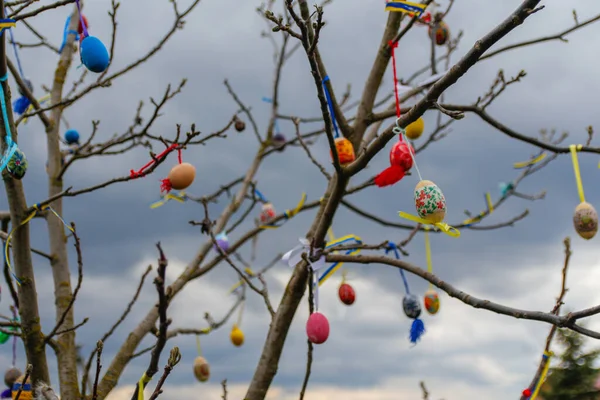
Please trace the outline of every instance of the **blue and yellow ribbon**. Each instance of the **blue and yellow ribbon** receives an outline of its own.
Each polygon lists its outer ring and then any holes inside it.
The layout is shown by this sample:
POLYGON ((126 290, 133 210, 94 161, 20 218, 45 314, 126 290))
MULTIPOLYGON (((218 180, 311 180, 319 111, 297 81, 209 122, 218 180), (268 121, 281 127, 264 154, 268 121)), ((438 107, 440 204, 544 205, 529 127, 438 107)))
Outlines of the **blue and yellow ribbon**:
MULTIPOLYGON (((285 219, 282 223, 278 225, 274 224, 270 224, 262 225, 258 228, 263 229, 276 229, 280 227, 288 220, 292 218, 300 212, 305 203, 307 197, 306 193, 303 192, 300 200, 294 209, 285 211, 284 214, 285 219)), ((265 198, 262 195, 258 195, 261 192, 255 191, 258 192, 257 196, 261 200, 265 198)))
POLYGON ((421 224, 425 226, 432 225, 439 229, 442 232, 449 236, 457 238, 460 237, 460 231, 456 228, 442 222, 432 223, 422 218, 403 212, 399 212, 399 216, 410 221, 415 222, 421 224))
POLYGON ((481 212, 475 217, 470 218, 463 221, 462 224, 467 227, 471 226, 473 224, 481 221, 486 215, 490 215, 493 213, 494 209, 493 200, 492 202, 491 196, 489 192, 484 193, 484 199, 486 203, 487 208, 486 211, 481 212))
MULTIPOLYGON (((238 288, 244 284, 245 284, 245 280, 242 279, 239 281, 230 288, 228 292, 230 294, 237 290, 238 288)), ((250 279, 256 277, 256 274, 251 268, 247 267, 243 271, 247 274, 247 278, 250 279)))
POLYGON ((522 169, 533 165, 543 160, 547 157, 547 153, 542 153, 536 157, 532 159, 527 161, 514 163, 513 166, 516 169, 522 169))
POLYGON ((144 373, 138 382, 138 391, 137 400, 144 400, 144 389, 147 384, 153 379, 149 377, 148 377, 145 372, 144 373))
MULTIPOLYGON (((344 245, 354 243, 358 245, 362 245, 362 239, 355 235, 347 235, 340 238, 331 241, 327 243, 325 249, 341 245, 344 245)), ((325 270, 318 280, 319 287, 338 270, 339 270, 344 263, 342 262, 335 262, 329 267, 325 270)), ((358 248, 356 249, 350 249, 346 251, 345 255, 353 255, 358 253, 362 250, 358 248)))
POLYGON ((388 0, 385 7, 385 11, 398 12, 406 13, 412 16, 416 15, 419 16, 424 12, 427 6, 423 4, 412 2, 406 1, 392 0, 388 0))
POLYGON ((16 21, 13 19, 6 18, 4 19, 0 19, 0 34, 2 34, 5 29, 9 29, 15 27, 16 27, 16 21))
MULTIPOLYGON (((47 102, 50 100, 51 96, 48 94, 38 99, 38 103, 41 105, 45 104, 47 102)), ((24 115, 34 111, 34 107, 33 104, 30 104, 23 114, 24 115)), ((28 119, 28 117, 24 117, 22 120, 23 123, 26 124, 28 119)))
POLYGON ((153 209, 160 207, 165 204, 170 200, 174 200, 183 203, 188 199, 187 195, 183 191, 176 194, 174 193, 169 193, 163 196, 162 196, 161 200, 155 202, 150 205, 150 208, 153 209))
POLYGON ((46 205, 34 204, 33 207, 33 211, 17 226, 12 228, 6 239, 4 253, 7 265, 12 275, 15 279, 18 285, 21 286, 21 281, 18 279, 11 266, 9 254, 10 241, 11 241, 13 233, 15 232, 17 228, 23 226, 32 220, 39 212, 46 211, 50 211, 72 232, 74 232, 73 228, 65 222, 63 218, 53 209, 47 203, 46 205))
POLYGON ((534 386, 531 396, 526 400, 535 400, 539 393, 548 373, 550 365, 550 358, 555 354, 550 351, 544 351, 542 359, 545 364, 539 379, 534 386))

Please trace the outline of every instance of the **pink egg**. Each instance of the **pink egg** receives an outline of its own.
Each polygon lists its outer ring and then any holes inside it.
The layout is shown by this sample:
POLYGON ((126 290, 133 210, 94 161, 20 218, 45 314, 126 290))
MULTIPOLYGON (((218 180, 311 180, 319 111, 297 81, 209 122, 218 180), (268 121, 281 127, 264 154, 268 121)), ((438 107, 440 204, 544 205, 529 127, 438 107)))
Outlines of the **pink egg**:
POLYGON ((327 339, 329 335, 330 331, 329 323, 326 317, 322 314, 318 312, 313 312, 309 317, 306 326, 306 331, 308 338, 312 343, 316 344, 320 344, 324 343, 327 339))

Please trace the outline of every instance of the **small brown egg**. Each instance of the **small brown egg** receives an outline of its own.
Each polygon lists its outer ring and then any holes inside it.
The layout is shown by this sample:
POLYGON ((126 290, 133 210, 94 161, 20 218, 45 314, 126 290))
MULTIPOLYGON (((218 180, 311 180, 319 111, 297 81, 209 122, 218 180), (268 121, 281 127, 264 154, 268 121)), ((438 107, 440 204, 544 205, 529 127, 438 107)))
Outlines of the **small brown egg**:
POLYGON ((188 163, 180 163, 171 169, 168 176, 168 180, 169 180, 172 188, 176 190, 183 190, 189 187, 193 182, 195 178, 196 170, 194 166, 188 163))
POLYGON ((438 223, 444 220, 446 212, 446 200, 440 188, 434 183, 428 180, 422 180, 416 185, 414 195, 415 204, 418 216, 432 224, 438 223))
POLYGON ((582 202, 576 207, 575 212, 573 217, 573 221, 575 229, 579 236, 587 240, 588 240, 594 237, 598 230, 598 215, 594 207, 590 204, 586 202, 582 202))
POLYGON ((201 382, 205 382, 209 379, 210 375, 210 367, 206 359, 200 356, 194 360, 193 368, 193 372, 196 378, 201 382))

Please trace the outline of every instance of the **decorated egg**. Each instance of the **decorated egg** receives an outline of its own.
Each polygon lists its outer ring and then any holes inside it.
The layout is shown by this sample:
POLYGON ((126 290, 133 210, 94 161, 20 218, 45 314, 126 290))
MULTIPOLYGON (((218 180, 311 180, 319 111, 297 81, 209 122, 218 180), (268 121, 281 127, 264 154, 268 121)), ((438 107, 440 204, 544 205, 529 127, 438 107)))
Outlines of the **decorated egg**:
MULTIPOLYGON (((353 162, 355 159, 355 155, 354 148, 351 142, 347 139, 343 137, 335 138, 335 145, 339 160, 341 165, 344 165, 353 162)), ((333 156, 330 150, 330 154, 333 160, 333 156)))
POLYGON ((326 317, 322 314, 318 312, 313 312, 309 317, 306 326, 306 332, 309 340, 314 344, 320 344, 324 343, 327 339, 330 332, 330 328, 329 323, 326 317))
POLYGON ((237 132, 241 132, 245 130, 245 123, 241 120, 237 119, 234 124, 234 127, 237 132))
POLYGON ((168 179, 172 188, 176 190, 183 190, 189 187, 193 183, 196 174, 196 170, 194 166, 188 163, 180 163, 171 169, 167 179, 168 179))
POLYGON ((417 297, 412 294, 407 294, 403 299, 403 309, 406 316, 410 318, 415 319, 419 317, 421 313, 421 306, 419 301, 417 297))
POLYGON ((4 377, 4 381, 7 387, 12 388, 13 385, 19 377, 23 375, 21 371, 18 368, 14 367, 10 367, 5 373, 4 377))
POLYGON ((223 232, 215 236, 216 245, 213 246, 216 251, 218 250, 217 245, 223 252, 227 252, 229 248, 229 241, 227 235, 226 237, 226 233, 223 232))
POLYGON ((33 394, 31 384, 29 377, 23 383, 25 376, 23 375, 16 380, 12 387, 12 398, 15 399, 17 394, 20 389, 22 389, 21 393, 18 400, 33 400, 33 394))
POLYGON ((79 21, 78 28, 78 32, 80 35, 83 34, 83 26, 81 22, 82 19, 85 26, 86 29, 89 29, 89 24, 87 18, 84 16, 86 15, 81 15, 81 19, 79 21))
POLYGON ((338 293, 339 297, 342 302, 343 303, 347 305, 351 305, 355 302, 356 296, 355 290, 354 290, 352 286, 347 283, 343 283, 339 286, 338 293))
POLYGON ((424 305, 427 312, 432 315, 436 314, 439 311, 440 303, 439 297, 436 291, 432 290, 429 290, 425 293, 424 298, 424 305))
POLYGON ((260 219, 261 223, 266 224, 270 223, 272 219, 276 217, 276 212, 272 204, 270 203, 266 203, 262 205, 262 209, 260 215, 260 219))
MULTIPOLYGON (((23 81, 25 85, 29 90, 32 94, 34 90, 34 88, 32 83, 29 79, 25 78, 24 77, 23 81)), ((19 94, 22 96, 26 96, 26 95, 21 87, 19 85, 18 90, 19 94)))
POLYGON ((244 334, 242 330, 236 325, 238 324, 234 324, 232 330, 230 334, 230 339, 233 344, 238 347, 242 345, 244 342, 244 334))
POLYGON ((20 180, 24 177, 27 171, 28 163, 24 153, 19 149, 17 148, 10 159, 6 167, 7 172, 15 179, 20 180))
POLYGON ((201 382, 205 382, 209 379, 210 375, 210 367, 206 359, 200 356, 194 360, 193 369, 193 373, 197 380, 201 382))
POLYGON ((71 129, 70 129, 65 132, 64 137, 65 141, 68 145, 79 144, 80 136, 77 130, 71 129))
POLYGON ((395 143, 390 152, 390 164, 401 167, 406 171, 411 170, 413 163, 413 159, 411 153, 414 155, 414 148, 409 144, 405 141, 399 141, 395 143))
POLYGON ((284 135, 280 133, 277 133, 273 135, 272 139, 274 147, 282 151, 287 140, 286 139, 284 135))
POLYGON ((579 236, 587 240, 588 240, 594 237, 598 230, 598 215, 594 207, 590 204, 586 202, 582 202, 576 207, 575 212, 573 217, 573 221, 575 229, 579 236))
MULTIPOLYGON (((441 21, 436 25, 435 32, 435 41, 437 45, 441 46, 445 44, 446 44, 450 34, 448 25, 445 22, 441 21)), ((429 35, 431 35, 431 27, 429 30, 429 35)))
POLYGON ((80 43, 80 53, 81 61, 89 71, 99 73, 104 72, 108 67, 110 61, 108 52, 105 46, 97 37, 91 36, 83 37, 80 43))
POLYGON ((424 130, 424 121, 422 117, 419 117, 419 118, 407 126, 405 130, 405 134, 407 138, 411 140, 415 140, 419 138, 422 134, 424 130))
POLYGON ((420 218, 425 220, 432 224, 441 222, 444 220, 446 212, 446 201, 442 192, 436 184, 428 180, 421 180, 416 186, 414 195, 415 199, 416 210, 420 218))

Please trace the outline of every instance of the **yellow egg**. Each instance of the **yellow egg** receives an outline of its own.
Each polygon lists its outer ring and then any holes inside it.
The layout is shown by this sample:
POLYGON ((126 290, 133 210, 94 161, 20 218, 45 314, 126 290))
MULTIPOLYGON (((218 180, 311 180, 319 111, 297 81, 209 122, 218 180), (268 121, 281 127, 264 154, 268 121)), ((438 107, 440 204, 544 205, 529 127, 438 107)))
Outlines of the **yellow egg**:
POLYGON ((419 138, 422 134, 424 130, 424 121, 422 117, 419 117, 418 119, 407 126, 405 130, 405 134, 407 138, 411 140, 415 140, 419 138))
POLYGON ((231 342, 237 347, 241 346, 244 342, 244 334, 242 330, 235 324, 234 324, 231 332, 230 335, 231 342))
POLYGON ((446 210, 446 200, 440 188, 434 183, 428 180, 421 180, 416 186, 414 196, 416 209, 419 217, 432 224, 438 223, 444 221, 446 210))
POLYGON ((195 376, 200 382, 204 382, 208 380, 210 376, 210 366, 205 358, 198 356, 194 361, 193 368, 193 372, 195 376))
POLYGON ((573 221, 575 229, 579 236, 587 240, 588 240, 594 237, 598 230, 598 215, 596 211, 592 205, 586 202, 582 202, 576 207, 575 212, 573 217, 573 221))

